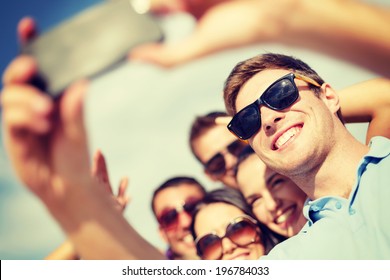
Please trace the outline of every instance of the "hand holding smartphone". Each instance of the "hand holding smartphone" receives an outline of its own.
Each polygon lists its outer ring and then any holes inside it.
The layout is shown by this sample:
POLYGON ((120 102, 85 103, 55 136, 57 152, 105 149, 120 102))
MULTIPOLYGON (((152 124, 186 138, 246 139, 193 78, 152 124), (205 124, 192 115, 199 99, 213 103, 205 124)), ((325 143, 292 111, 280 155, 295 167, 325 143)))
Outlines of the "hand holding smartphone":
POLYGON ((159 41, 163 40, 163 34, 159 26, 152 16, 148 14, 139 14, 135 12, 128 0, 118 0, 114 1, 105 1, 86 9, 27 43, 22 49, 23 53, 31 55, 37 60, 39 73, 36 81, 40 81, 40 87, 55 98, 71 83, 82 78, 92 78, 106 71, 125 59, 129 51, 135 46, 142 43, 159 41))

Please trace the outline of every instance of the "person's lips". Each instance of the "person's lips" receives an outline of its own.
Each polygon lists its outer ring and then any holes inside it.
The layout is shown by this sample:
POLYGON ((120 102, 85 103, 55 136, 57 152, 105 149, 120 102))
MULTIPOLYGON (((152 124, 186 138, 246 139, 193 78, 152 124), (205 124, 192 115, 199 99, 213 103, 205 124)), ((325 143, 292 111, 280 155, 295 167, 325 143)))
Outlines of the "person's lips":
POLYGON ((272 149, 274 150, 278 150, 286 145, 295 139, 295 138, 300 132, 303 126, 304 125, 301 124, 291 127, 283 132, 276 136, 273 142, 272 149))
POLYGON ((274 219, 274 223, 280 225, 286 225, 288 221, 292 216, 295 212, 296 208, 296 205, 293 205, 289 207, 284 209, 283 212, 274 219))

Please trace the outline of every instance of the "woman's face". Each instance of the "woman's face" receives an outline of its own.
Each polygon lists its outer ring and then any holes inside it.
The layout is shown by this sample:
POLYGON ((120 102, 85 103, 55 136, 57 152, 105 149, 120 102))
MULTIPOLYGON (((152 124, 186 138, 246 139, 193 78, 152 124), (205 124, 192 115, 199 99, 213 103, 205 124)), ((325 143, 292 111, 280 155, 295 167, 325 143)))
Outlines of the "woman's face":
POLYGON ((246 220, 244 212, 237 207, 226 203, 219 202, 206 205, 197 214, 195 220, 194 228, 198 241, 206 246, 204 252, 206 253, 201 257, 204 259, 241 260, 254 260, 265 254, 265 250, 259 235, 259 230, 246 220), (212 238, 205 241, 207 236, 209 239, 211 233, 215 234, 212 238), (222 243, 218 242, 219 238, 215 236, 222 237, 222 243), (229 226, 234 220, 236 224, 229 226), (244 244, 239 246, 237 243, 244 244), (228 225, 230 229, 227 231, 228 225), (216 241, 211 243, 211 240, 216 241))
POLYGON ((240 190, 247 201, 252 207, 253 212, 259 221, 266 225, 271 230, 284 236, 289 237, 296 235, 306 223, 306 220, 302 213, 302 210, 307 196, 303 191, 288 178, 275 172, 267 167, 258 157, 255 153, 240 163, 237 175, 237 179, 240 190))

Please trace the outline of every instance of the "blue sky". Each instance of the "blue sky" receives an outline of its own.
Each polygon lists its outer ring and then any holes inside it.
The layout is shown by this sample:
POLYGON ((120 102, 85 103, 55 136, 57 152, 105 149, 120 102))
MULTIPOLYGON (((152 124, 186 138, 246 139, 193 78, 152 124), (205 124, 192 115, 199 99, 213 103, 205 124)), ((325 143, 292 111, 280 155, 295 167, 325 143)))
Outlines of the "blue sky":
POLYGON ((18 48, 16 32, 16 27, 19 20, 26 15, 31 16, 37 20, 39 30, 43 31, 51 27, 60 21, 89 5, 100 2, 100 0, 85 0, 81 1, 73 0, 59 0, 55 1, 45 0, 20 0, 16 1, 3 1, 1 9, 1 16, 0 18, 2 39, 0 57, 1 74, 8 63, 18 52, 18 48))

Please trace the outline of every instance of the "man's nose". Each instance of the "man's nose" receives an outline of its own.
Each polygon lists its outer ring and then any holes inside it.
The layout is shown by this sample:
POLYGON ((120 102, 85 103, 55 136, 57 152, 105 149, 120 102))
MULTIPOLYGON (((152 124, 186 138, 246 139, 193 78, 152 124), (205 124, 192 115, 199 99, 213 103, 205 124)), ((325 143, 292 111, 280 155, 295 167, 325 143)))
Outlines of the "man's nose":
POLYGON ((260 110, 261 120, 261 126, 265 133, 267 134, 271 134, 275 132, 276 131, 276 127, 279 122, 285 118, 285 112, 273 110, 265 106, 261 106, 260 110))
POLYGON ((190 225, 192 221, 192 216, 185 211, 181 211, 178 216, 179 221, 179 225, 184 228, 188 228, 190 225))

